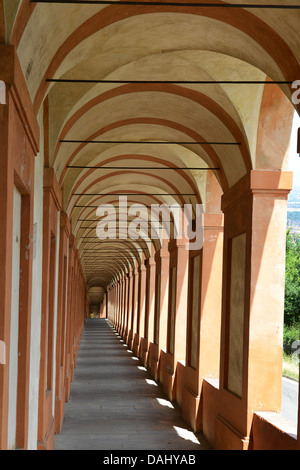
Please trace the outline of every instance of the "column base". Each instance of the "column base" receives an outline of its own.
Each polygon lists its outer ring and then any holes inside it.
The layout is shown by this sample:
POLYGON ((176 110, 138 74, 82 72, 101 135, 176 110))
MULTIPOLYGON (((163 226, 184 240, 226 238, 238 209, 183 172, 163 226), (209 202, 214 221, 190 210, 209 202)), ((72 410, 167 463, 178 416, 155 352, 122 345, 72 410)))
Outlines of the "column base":
POLYGON ((163 386, 163 389, 169 400, 173 403, 176 399, 176 366, 174 362, 174 356, 162 350, 161 357, 161 367, 160 380, 163 386))
POLYGON ((136 357, 139 357, 140 347, 140 338, 138 334, 136 332, 134 336, 132 350, 136 357))
POLYGON ((42 441, 38 441, 37 446, 37 450, 54 450, 54 444, 55 426, 55 422, 53 417, 49 425, 48 429, 42 441))
MULTIPOLYGON (((65 403, 64 396, 62 396, 60 397, 55 399, 55 433, 58 434, 61 432, 62 425, 63 423, 65 408, 65 403)), ((64 394, 64 389, 63 392, 64 394)))
POLYGON ((194 432, 198 432, 202 430, 201 417, 201 396, 196 394, 195 392, 185 385, 183 390, 182 407, 182 411, 183 417, 188 424, 190 425, 194 432))
POLYGON ((129 346, 129 331, 127 328, 124 333, 124 335, 123 339, 125 343, 129 346))
POLYGON ((64 382, 63 371, 63 367, 60 367, 59 376, 59 384, 60 384, 58 396, 55 397, 55 433, 58 434, 60 433, 64 416, 65 402, 65 395, 64 382))
POLYGON ((216 450, 252 450, 252 442, 249 436, 245 436, 219 413, 216 420, 216 440, 217 446, 216 450))
POLYGON ((65 376, 64 380, 65 398, 65 402, 67 402, 69 401, 71 386, 71 377, 72 376, 69 375, 65 376))
POLYGON ((148 361, 148 365, 150 369, 151 374, 156 382, 160 380, 160 375, 159 377, 160 371, 160 365, 159 356, 158 345, 150 342, 149 346, 148 361))
POLYGON ((128 334, 127 342, 126 342, 130 350, 133 350, 133 332, 131 329, 128 334))
POLYGON ((144 366, 147 366, 148 362, 148 342, 147 338, 141 338, 140 343, 140 347, 139 356, 144 366))

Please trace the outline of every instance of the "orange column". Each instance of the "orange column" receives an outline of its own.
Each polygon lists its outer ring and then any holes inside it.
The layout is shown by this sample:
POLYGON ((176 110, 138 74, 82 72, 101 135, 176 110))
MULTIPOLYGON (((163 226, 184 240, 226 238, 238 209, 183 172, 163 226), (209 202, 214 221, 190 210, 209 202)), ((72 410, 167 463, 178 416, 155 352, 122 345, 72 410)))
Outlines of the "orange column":
POLYGON ((20 282, 19 287, 20 298, 19 313, 19 331, 14 333, 19 337, 18 352, 18 373, 16 431, 16 446, 20 448, 26 448, 28 435, 29 384, 31 308, 32 256, 33 218, 34 158, 38 151, 39 137, 39 127, 35 117, 23 74, 13 46, 0 45, 0 80, 4 81, 6 88, 6 104, 0 104, 0 156, 1 166, 0 181, 1 191, 0 214, 1 218, 0 253, 1 266, 0 283, 1 292, 0 307, 0 339, 5 349, 5 364, 0 364, 0 449, 7 449, 9 391, 9 374, 11 311, 12 267, 13 200, 14 185, 21 194, 20 282))
POLYGON ((66 325, 67 303, 68 250, 69 248, 70 223, 66 214, 61 212, 60 217, 60 238, 59 261, 58 299, 57 306, 57 323, 56 346, 56 373, 55 396, 55 432, 59 433, 61 428, 64 414, 65 394, 64 372, 65 366, 66 325))
POLYGON ((111 311, 111 321, 113 326, 114 326, 115 318, 115 287, 113 284, 110 289, 110 293, 111 311))
POLYGON ((167 344, 167 349, 162 355, 161 379, 165 392, 171 401, 176 400, 176 384, 180 379, 182 381, 180 364, 185 361, 186 347, 187 304, 188 268, 189 252, 187 248, 187 241, 184 239, 170 241, 169 245, 170 257, 169 284, 168 317, 167 344))
POLYGON ((189 271, 188 309, 187 347, 185 374, 182 402, 182 409, 183 415, 194 431, 202 431, 202 411, 201 402, 203 398, 202 393, 203 377, 219 377, 220 339, 221 314, 222 274, 223 244, 223 214, 204 214, 203 228, 204 232, 202 249, 195 251, 190 250, 189 271))
POLYGON ((139 265, 138 272, 138 296, 137 319, 137 325, 133 351, 138 358, 140 355, 141 343, 144 336, 145 314, 145 291, 146 273, 146 269, 143 262, 139 265))
MULTIPOLYGON (((106 318, 106 292, 103 297, 103 300, 99 310, 99 318, 106 318)), ((86 318, 88 317, 87 315, 86 318)))
POLYGON ((0 252, 1 266, 0 275, 0 285, 2 294, 0 297, 0 340, 5 344, 5 363, 0 363, 0 450, 7 450, 8 415, 9 399, 9 361, 8 361, 10 350, 10 321, 11 299, 12 277, 12 242, 13 222, 13 167, 12 163, 8 158, 8 145, 9 111, 7 105, 0 105, 0 134, 1 144, 0 149, 1 169, 0 176, 1 191, 0 212, 1 219, 0 252))
POLYGON ((74 245, 74 275, 73 279, 72 300, 71 318, 70 331, 70 371, 71 383, 74 377, 75 357, 75 345, 76 323, 76 311, 78 303, 78 267, 77 250, 74 245))
POLYGON ((124 278, 122 277, 119 281, 119 287, 118 306, 118 327, 117 327, 119 334, 121 330, 122 320, 122 316, 123 310, 122 312, 123 300, 124 282, 124 278))
POLYGON ((128 344, 130 331, 131 330, 132 316, 132 309, 133 289, 133 275, 131 269, 128 274, 128 292, 127 313, 127 317, 126 328, 124 337, 124 341, 128 344))
POLYGON ((119 316, 119 312, 120 306, 119 302, 120 294, 120 282, 119 279, 115 286, 115 326, 116 330, 118 328, 119 316))
POLYGON ((120 305, 119 316, 119 326, 118 331, 121 336, 121 333, 123 325, 124 304, 124 294, 125 282, 124 275, 122 275, 122 277, 120 281, 120 297, 119 301, 120 305))
POLYGON ((292 187, 292 174, 278 171, 254 170, 222 196, 222 208, 224 212, 224 248, 220 379, 215 436, 215 447, 225 449, 251 449, 251 430, 254 411, 272 411, 279 412, 281 408, 282 340, 284 297, 286 215, 288 193, 292 187))
POLYGON ((78 251, 76 253, 77 261, 77 265, 78 271, 76 289, 77 296, 75 308, 74 336, 73 364, 73 371, 74 371, 76 364, 80 343, 84 326, 85 310, 85 284, 84 277, 82 269, 79 258, 78 251))
POLYGON ((162 351, 166 349, 167 333, 168 305, 169 279, 169 262, 170 256, 169 251, 165 248, 163 248, 155 254, 155 298, 154 315, 153 336, 153 340, 149 346, 149 352, 148 361, 151 372, 155 380, 160 380, 160 368, 162 351))
POLYGON ((117 281, 114 287, 114 295, 115 313, 115 318, 114 325, 116 329, 117 327, 118 322, 119 306, 119 284, 117 281))
POLYGON ((65 358, 64 377, 65 397, 65 401, 68 402, 70 394, 71 380, 71 333, 72 315, 72 311, 74 303, 73 301, 74 279, 74 258, 75 254, 74 249, 74 236, 70 234, 69 243, 68 268, 68 280, 67 303, 66 333, 65 344, 65 358))
POLYGON ((44 199, 43 222, 43 268, 42 293, 41 345, 40 373, 39 396, 38 431, 38 449, 53 449, 54 443, 54 419, 52 408, 53 395, 55 392, 53 380, 54 356, 55 301, 56 277, 56 267, 57 235, 58 213, 61 207, 62 195, 58 183, 54 174, 54 170, 50 168, 45 168, 44 173, 44 199))
POLYGON ((131 324, 131 326, 129 334, 128 345, 131 350, 133 350, 134 341, 135 335, 137 331, 137 318, 138 296, 138 266, 136 265, 133 271, 133 286, 132 303, 131 324))
POLYGON ((113 324, 113 290, 111 286, 108 290, 108 310, 109 318, 112 324, 113 324))
POLYGON ((115 326, 116 318, 116 285, 114 284, 111 289, 111 293, 112 309, 112 322, 113 326, 115 326))
POLYGON ((118 299, 119 287, 118 282, 115 282, 114 287, 113 285, 113 289, 114 295, 113 293, 114 303, 114 327, 117 328, 118 320, 118 299))
POLYGON ((73 370, 72 379, 74 376, 74 371, 76 364, 79 347, 84 326, 85 308, 85 284, 84 277, 82 269, 79 258, 78 250, 76 250, 76 264, 77 268, 76 287, 76 300, 74 312, 73 348, 73 356, 72 372, 73 370))
MULTIPOLYGON (((6 221, 3 217, 2 220, 8 229, 12 219, 11 218, 13 207, 13 189, 14 184, 22 194, 21 203, 21 229, 20 252, 20 268, 19 291, 20 302, 19 307, 19 324, 18 329, 15 333, 18 337, 18 368, 17 413, 16 444, 18 448, 26 448, 28 432, 28 416, 29 382, 30 340, 31 306, 32 249, 33 219, 33 196, 31 190, 34 177, 33 168, 33 162, 30 161, 31 156, 27 154, 23 161, 27 163, 21 162, 21 155, 22 151, 20 139, 25 139, 23 134, 14 135, 13 131, 10 135, 11 139, 16 139, 15 145, 9 145, 7 156, 10 161, 7 168, 5 161, 1 160, 8 171, 5 175, 9 180, 1 187, 4 189, 2 202, 7 204, 7 210, 12 212, 6 215, 6 221), (17 167, 16 156, 20 158, 20 165, 26 166, 26 173, 25 178, 22 173, 22 169, 17 167), (29 175, 30 181, 26 181, 29 175)), ((7 291, 3 293, 6 298, 6 307, 10 307, 11 279, 11 253, 12 231, 8 230, 5 235, 10 236, 11 240, 5 239, 1 242, 3 248, 7 251, 4 257, 0 257, 6 264, 1 269, 2 273, 8 277, 6 287, 7 291)), ((1 339, 6 343, 6 351, 7 369, 9 365, 9 337, 5 337, 5 328, 4 326, 3 337, 1 333, 1 339)), ((6 324, 8 333, 10 327, 9 310, 6 311, 8 315, 6 324)), ((9 95, 8 104, 9 112, 14 106, 9 95)), ((9 122, 9 127, 13 124, 9 122)), ((6 433, 4 430, 4 437, 6 433)))
POLYGON ((121 302, 120 321, 120 325, 119 332, 122 337, 122 334, 124 326, 125 315, 126 289, 126 275, 123 274, 122 283, 121 298, 121 302))
POLYGON ((144 365, 148 365, 148 358, 149 346, 150 342, 153 342, 154 326, 154 307, 155 285, 155 261, 152 257, 145 260, 146 272, 146 280, 145 303, 145 332, 141 342, 141 348, 140 355, 144 365))
POLYGON ((128 298, 129 282, 129 280, 128 273, 125 274, 124 283, 124 293, 123 312, 123 319, 122 324, 121 333, 120 333, 123 339, 126 337, 127 321, 128 298))

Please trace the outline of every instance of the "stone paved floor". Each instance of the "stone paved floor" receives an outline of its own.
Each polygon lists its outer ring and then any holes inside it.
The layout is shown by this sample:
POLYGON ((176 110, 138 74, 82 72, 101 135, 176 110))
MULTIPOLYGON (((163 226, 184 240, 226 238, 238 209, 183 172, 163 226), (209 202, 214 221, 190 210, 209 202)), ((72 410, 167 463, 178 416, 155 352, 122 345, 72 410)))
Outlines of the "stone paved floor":
POLYGON ((55 450, 204 450, 209 448, 202 435, 194 434, 180 415, 180 411, 167 400, 160 384, 154 382, 148 370, 144 368, 139 360, 129 350, 120 337, 107 320, 103 319, 91 319, 86 322, 77 360, 74 379, 71 386, 70 401, 66 404, 64 421, 61 433, 55 437, 55 450))

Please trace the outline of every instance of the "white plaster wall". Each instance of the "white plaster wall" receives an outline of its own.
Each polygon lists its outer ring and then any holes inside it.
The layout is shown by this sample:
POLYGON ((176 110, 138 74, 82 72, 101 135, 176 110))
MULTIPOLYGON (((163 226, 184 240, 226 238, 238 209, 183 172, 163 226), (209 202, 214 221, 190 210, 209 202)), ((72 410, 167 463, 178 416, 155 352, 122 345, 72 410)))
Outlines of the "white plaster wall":
POLYGON ((14 189, 13 218, 13 236, 12 269, 12 280, 11 303, 11 321, 10 344, 9 371, 9 399, 8 422, 8 449, 15 449, 16 431, 17 394, 18 370, 18 342, 19 320, 19 296, 20 274, 20 241, 21 219, 21 194, 15 186, 14 189))
MULTIPOLYGON (((39 154, 35 159, 34 207, 34 222, 33 245, 32 289, 31 322, 30 360, 29 393, 29 418, 28 441, 28 450, 36 450, 37 446, 38 405, 39 379, 40 355, 41 312, 42 280, 42 254, 43 232, 43 175, 44 167, 43 154, 39 154)), ((42 142, 40 148, 43 148, 42 142)))

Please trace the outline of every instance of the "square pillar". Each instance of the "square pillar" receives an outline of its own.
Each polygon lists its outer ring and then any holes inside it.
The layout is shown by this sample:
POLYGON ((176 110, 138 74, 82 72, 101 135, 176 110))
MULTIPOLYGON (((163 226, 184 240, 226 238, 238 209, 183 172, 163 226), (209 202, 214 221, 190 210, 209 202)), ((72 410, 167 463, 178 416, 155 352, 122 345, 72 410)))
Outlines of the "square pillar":
POLYGON ((119 279, 118 283, 117 284, 117 311, 116 322, 116 326, 115 326, 117 331, 120 332, 121 323, 122 309, 122 301, 123 283, 123 279, 119 279))
POLYGON ((132 296, 131 317, 131 322, 128 340, 128 343, 129 349, 133 350, 135 336, 137 332, 137 319, 138 297, 138 284, 139 286, 138 277, 138 266, 136 265, 133 271, 133 284, 132 289, 133 287, 132 296))
POLYGON ((175 401, 176 397, 176 386, 178 362, 185 364, 186 346, 187 305, 188 271, 189 250, 187 248, 187 241, 183 239, 178 240, 173 240, 169 242, 170 261, 169 278, 168 322, 166 350, 162 355, 161 380, 165 393, 171 401, 175 401))
POLYGON ((38 152, 39 138, 39 128, 33 109, 25 81, 14 47, 9 45, 0 45, 0 80, 5 83, 5 103, 0 104, 0 151, 1 171, 0 175, 1 197, 0 207, 1 231, 0 257, 1 261, 0 288, 1 292, 0 307, 0 339, 2 346, 5 350, 5 363, 0 363, 0 449, 15 448, 27 449, 28 437, 30 394, 29 386, 31 361, 38 359, 30 357, 32 278, 34 172, 34 159, 38 152), (14 197, 15 189, 19 193, 20 199, 19 215, 20 237, 17 241, 19 248, 19 268, 16 274, 13 271, 13 229, 14 197), (12 337, 14 339, 16 362, 12 368, 15 378, 13 385, 14 391, 10 390, 11 342, 12 337), (11 315, 12 301, 17 293, 19 298, 16 308, 16 317, 17 325, 11 323, 11 315), (8 442, 8 428, 13 429, 13 434, 8 442), (9 418, 9 407, 13 407, 13 419, 9 418))
POLYGON ((137 357, 141 357, 141 347, 144 336, 145 324, 145 296, 146 290, 145 292, 146 286, 146 269, 143 262, 139 265, 138 272, 138 297, 137 320, 137 331, 135 337, 134 344, 134 348, 133 350, 137 357))
POLYGON ((153 339, 150 343, 149 348, 148 363, 152 374, 155 380, 160 380, 160 375, 161 353, 166 349, 167 333, 168 307, 169 275, 169 263, 170 255, 168 250, 164 248, 155 253, 155 288, 154 311, 153 339))
POLYGON ((282 357, 282 339, 284 306, 285 252, 287 206, 287 197, 292 185, 292 173, 276 171, 253 170, 222 196, 222 209, 224 213, 224 246, 220 381, 216 427, 216 447, 222 449, 251 449, 251 429, 254 411, 269 411, 280 412, 281 405, 282 357))
POLYGON ((128 274, 128 287, 127 308, 127 314, 126 327, 124 335, 124 340, 128 345, 129 337, 129 333, 131 328, 132 316, 131 318, 132 309, 133 289, 133 275, 131 269, 128 274))
POLYGON ((69 238, 71 231, 70 223, 66 213, 60 213, 60 236, 59 259, 59 273, 58 290, 57 313, 56 354, 56 371, 55 394, 55 432, 60 433, 64 415, 65 395, 65 383, 64 379, 65 361, 66 333, 67 301, 68 273, 68 264, 69 238))
POLYGON ((69 240, 68 267, 68 280, 67 303, 66 333, 65 346, 65 356, 64 377, 65 401, 68 402, 70 394, 71 382, 71 339, 72 317, 72 313, 74 306, 74 274, 75 266, 74 268, 75 258, 75 240, 73 235, 71 233, 69 240))
POLYGON ((145 303, 145 321, 144 336, 141 341, 141 345, 140 356, 145 366, 148 364, 148 360, 149 344, 153 341, 154 325, 154 306, 155 284, 155 262, 153 258, 149 258, 145 260, 146 274, 146 280, 145 303))
POLYGON ((58 215, 62 205, 62 195, 59 186, 52 168, 45 168, 44 173, 44 193, 43 228, 43 268, 42 291, 41 345, 39 397, 38 449, 39 450, 51 450, 54 446, 54 434, 55 430, 54 413, 55 385, 55 351, 56 347, 55 343, 56 333, 55 335, 57 308, 57 285, 56 280, 58 269, 57 263, 58 259, 57 253, 59 249, 58 226, 59 220, 58 215))
POLYGON ((189 279, 188 302, 187 347, 185 373, 185 383, 183 391, 182 408, 183 416, 195 432, 202 431, 202 390, 203 378, 219 377, 221 313, 222 275, 223 243, 223 214, 204 214, 203 226, 204 232, 203 246, 201 250, 189 251, 189 279))
POLYGON ((122 337, 124 336, 124 332, 126 327, 126 319, 127 321, 126 314, 127 303, 128 287, 128 277, 126 272, 124 275, 124 280, 123 282, 124 284, 123 301, 122 306, 123 304, 122 310, 123 308, 122 317, 122 322, 121 329, 120 333, 122 337))

